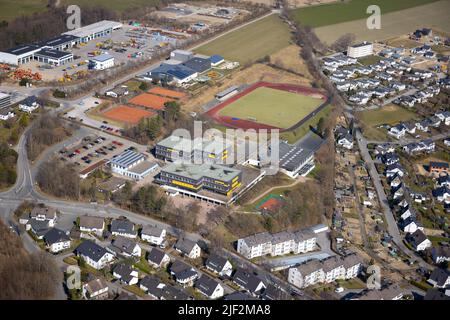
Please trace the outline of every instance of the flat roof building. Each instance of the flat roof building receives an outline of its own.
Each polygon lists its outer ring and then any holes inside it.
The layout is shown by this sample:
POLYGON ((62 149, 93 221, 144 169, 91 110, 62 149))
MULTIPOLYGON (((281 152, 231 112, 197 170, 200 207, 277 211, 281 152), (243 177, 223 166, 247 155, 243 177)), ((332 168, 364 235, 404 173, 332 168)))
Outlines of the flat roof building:
POLYGON ((8 94, 0 92, 0 109, 3 108, 7 107, 11 105, 11 96, 8 94))
POLYGON ((32 61, 35 53, 41 50, 41 46, 30 44, 25 44, 0 52, 0 63, 4 63, 17 66, 32 61))
POLYGON ((114 65, 114 61, 115 61, 113 56, 109 54, 103 54, 89 59, 89 68, 91 69, 98 70, 102 70, 113 67, 114 65))
POLYGON ((51 49, 58 50, 62 51, 73 47, 75 45, 79 43, 79 37, 72 35, 67 35, 63 34, 63 35, 49 39, 49 40, 42 41, 37 44, 38 45, 42 47, 46 47, 51 49))
POLYGON ((353 58, 359 58, 374 54, 373 53, 373 44, 369 42, 363 42, 358 44, 354 45, 348 47, 347 52, 347 56, 353 58))
POLYGON ((173 163, 163 168, 157 180, 158 182, 166 185, 170 185, 196 192, 200 191, 202 189, 206 189, 216 193, 223 194, 227 196, 231 195, 235 190, 241 186, 242 176, 242 172, 239 170, 220 165, 210 164, 173 163))
POLYGON ((56 66, 58 66, 66 64, 72 61, 73 61, 73 53, 58 50, 46 48, 44 48, 34 54, 34 59, 38 61, 56 66))
POLYGON ((97 38, 107 36, 111 34, 113 30, 116 30, 122 28, 122 23, 113 21, 104 20, 79 28, 63 33, 63 35, 69 35, 73 36, 78 37, 80 42, 84 43, 92 40, 97 38))
POLYGON ((111 160, 110 162, 112 170, 112 172, 135 180, 142 180, 146 176, 157 169, 159 167, 157 163, 152 163, 146 160, 145 155, 135 152, 131 150, 127 150, 111 160))

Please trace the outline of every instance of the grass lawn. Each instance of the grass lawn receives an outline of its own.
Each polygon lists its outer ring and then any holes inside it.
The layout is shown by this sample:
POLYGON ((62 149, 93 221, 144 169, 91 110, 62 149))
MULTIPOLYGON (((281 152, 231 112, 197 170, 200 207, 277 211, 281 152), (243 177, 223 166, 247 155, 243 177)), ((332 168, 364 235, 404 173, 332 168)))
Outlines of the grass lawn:
POLYGON ((416 118, 417 116, 416 114, 410 111, 398 106, 393 105, 389 105, 382 108, 373 110, 362 111, 357 113, 357 117, 365 124, 371 127, 375 127, 384 124, 394 125, 402 121, 408 121, 416 118))
POLYGON ((363 0, 353 0, 350 1, 313 6, 294 10, 294 19, 300 23, 314 27, 326 26, 344 22, 367 18, 369 16, 366 12, 369 5, 378 5, 381 9, 381 13, 384 14, 390 12, 397 11, 438 1, 436 0, 363 0))
POLYGON ((380 56, 375 55, 371 55, 366 57, 360 58, 357 60, 362 64, 366 66, 377 63, 378 62, 382 59, 380 56))
POLYGON ((289 45, 291 35, 288 28, 277 15, 273 14, 265 18, 250 24, 233 32, 227 34, 200 47, 194 50, 195 52, 207 55, 219 54, 223 56, 228 60, 237 61, 243 64, 251 63, 267 55, 270 55, 289 45))
POLYGON ((281 128, 288 128, 294 125, 318 107, 322 103, 321 99, 316 98, 280 90, 264 87, 260 87, 227 106, 219 111, 219 115, 240 118, 245 120, 249 119, 256 119, 256 122, 270 125, 281 128))
POLYGON ((315 116, 310 119, 305 123, 297 129, 286 132, 281 133, 280 135, 280 139, 287 140, 289 144, 290 143, 294 143, 300 139, 307 134, 310 130, 310 126, 315 127, 317 124, 320 118, 324 118, 328 117, 331 111, 331 106, 329 105, 323 109, 315 116))

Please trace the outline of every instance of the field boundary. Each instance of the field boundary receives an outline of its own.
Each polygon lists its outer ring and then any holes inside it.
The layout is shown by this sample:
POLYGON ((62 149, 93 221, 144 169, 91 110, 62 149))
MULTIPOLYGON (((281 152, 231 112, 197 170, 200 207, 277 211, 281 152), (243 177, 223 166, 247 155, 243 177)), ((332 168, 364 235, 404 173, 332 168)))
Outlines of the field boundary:
POLYGON ((296 129, 318 113, 329 103, 329 98, 325 93, 317 89, 297 85, 282 83, 275 83, 260 81, 249 86, 232 97, 222 102, 205 112, 205 114, 219 124, 236 129, 253 129, 257 130, 266 129, 266 130, 277 129, 281 132, 284 132, 296 129), (243 119, 238 119, 228 116, 223 116, 219 115, 220 110, 255 90, 262 87, 264 87, 281 90, 289 92, 300 93, 304 95, 319 97, 320 99, 324 100, 324 102, 294 125, 288 128, 281 128, 265 124, 243 119))

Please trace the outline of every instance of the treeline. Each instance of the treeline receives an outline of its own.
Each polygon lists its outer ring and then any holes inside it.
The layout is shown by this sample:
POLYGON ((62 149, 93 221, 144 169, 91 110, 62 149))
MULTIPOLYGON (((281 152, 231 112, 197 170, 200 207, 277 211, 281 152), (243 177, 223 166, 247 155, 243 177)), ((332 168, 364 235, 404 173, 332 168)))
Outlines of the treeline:
POLYGON ((36 178, 39 188, 46 193, 50 194, 57 197, 65 198, 74 200, 78 200, 80 195, 80 178, 77 169, 74 164, 66 164, 56 158, 40 164, 36 178))
POLYGON ((29 300, 50 299, 54 297, 58 283, 62 281, 57 267, 51 257, 46 253, 41 251, 31 255, 26 252, 19 237, 11 232, 0 218, 0 282, 1 286, 0 295, 0 300, 29 300))
POLYGON ((17 152, 9 147, 6 143, 1 143, 0 146, 0 188, 11 186, 15 183, 17 176, 16 169, 16 165, 18 157, 17 152))
MULTIPOLYGON (((0 25, 0 51, 20 44, 37 42, 52 37, 58 36, 67 30, 66 21, 69 16, 66 12, 66 6, 56 8, 51 5, 47 11, 19 17, 10 22, 3 21, 0 25)), ((108 19, 114 20, 118 18, 118 14, 114 11, 108 8, 101 6, 81 6, 81 19, 82 25, 93 23, 101 20, 108 19)))
POLYGON ((34 121, 27 136, 26 146, 29 160, 34 161, 47 147, 64 140, 72 134, 73 128, 62 120, 56 116, 49 113, 44 113, 39 116, 39 118, 34 121))

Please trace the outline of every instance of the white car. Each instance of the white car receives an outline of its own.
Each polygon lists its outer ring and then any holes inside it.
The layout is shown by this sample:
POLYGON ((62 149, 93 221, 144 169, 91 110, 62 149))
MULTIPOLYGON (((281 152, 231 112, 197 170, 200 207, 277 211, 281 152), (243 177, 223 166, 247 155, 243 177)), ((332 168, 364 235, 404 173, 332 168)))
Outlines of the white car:
POLYGON ((335 290, 336 293, 342 293, 344 290, 344 288, 342 287, 337 287, 335 290))

